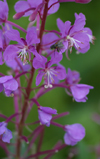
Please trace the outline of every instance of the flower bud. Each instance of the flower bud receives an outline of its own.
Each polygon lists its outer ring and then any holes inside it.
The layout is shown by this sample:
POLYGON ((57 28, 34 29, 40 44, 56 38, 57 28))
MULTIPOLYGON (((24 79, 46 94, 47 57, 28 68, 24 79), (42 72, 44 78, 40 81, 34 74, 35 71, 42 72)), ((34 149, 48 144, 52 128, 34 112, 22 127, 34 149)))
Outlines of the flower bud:
POLYGON ((36 19, 37 13, 37 9, 30 15, 29 20, 30 21, 34 21, 36 19))
POLYGON ((88 3, 92 0, 75 0, 76 3, 88 3))
POLYGON ((92 0, 59 0, 59 2, 70 2, 83 3, 88 3, 92 0))
POLYGON ((18 12, 20 13, 16 13, 13 17, 16 21, 17 20, 21 18, 25 13, 23 12, 18 12))

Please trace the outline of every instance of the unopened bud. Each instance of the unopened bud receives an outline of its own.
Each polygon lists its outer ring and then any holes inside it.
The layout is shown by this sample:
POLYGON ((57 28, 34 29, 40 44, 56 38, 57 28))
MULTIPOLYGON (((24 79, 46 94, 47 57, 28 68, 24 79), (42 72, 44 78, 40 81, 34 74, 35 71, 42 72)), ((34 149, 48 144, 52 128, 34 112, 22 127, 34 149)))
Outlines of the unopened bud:
POLYGON ((88 3, 92 0, 75 0, 76 3, 88 3))
POLYGON ((20 13, 16 13, 13 17, 16 21, 17 20, 21 18, 25 13, 23 12, 18 12, 20 13))
POLYGON ((70 2, 83 3, 88 3, 92 0, 59 0, 59 2, 70 2))
POLYGON ((37 14, 37 10, 36 10, 30 15, 29 20, 30 21, 34 21, 36 18, 37 14))

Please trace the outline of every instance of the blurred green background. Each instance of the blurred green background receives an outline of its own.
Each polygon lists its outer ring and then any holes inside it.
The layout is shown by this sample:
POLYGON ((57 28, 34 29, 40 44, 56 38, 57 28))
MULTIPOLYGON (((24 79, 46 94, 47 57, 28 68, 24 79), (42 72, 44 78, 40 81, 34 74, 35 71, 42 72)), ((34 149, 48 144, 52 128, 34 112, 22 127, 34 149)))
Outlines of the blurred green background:
MULTIPOLYGON (((71 97, 70 97, 66 94, 64 89, 58 88, 48 93, 39 99, 39 101, 42 106, 46 106, 51 107, 57 109, 58 113, 69 111, 70 113, 71 114, 56 121, 62 124, 67 124, 80 123, 85 127, 86 131, 86 137, 79 143, 78 143, 76 147, 78 147, 80 151, 79 150, 79 155, 74 159, 94 159, 96 158, 95 154, 90 152, 89 146, 95 145, 99 143, 100 143, 100 126, 98 125, 93 121, 91 117, 94 111, 100 113, 100 50, 100 13, 100 1, 98 0, 92 0, 92 2, 88 4, 68 3, 62 3, 58 12, 49 16, 48 17, 46 23, 46 29, 51 30, 58 29, 56 24, 56 20, 59 16, 64 22, 68 20, 72 22, 73 25, 75 19, 74 14, 75 12, 78 13, 82 12, 86 17, 86 27, 89 27, 93 32, 93 34, 96 38, 95 42, 94 40, 94 45, 91 44, 91 48, 90 49, 87 53, 78 55, 76 54, 74 48, 72 54, 69 54, 69 56, 70 60, 67 59, 63 53, 64 57, 62 63, 66 68, 66 71, 69 66, 72 70, 76 70, 81 73, 80 74, 81 78, 81 82, 79 83, 82 83, 94 86, 94 89, 90 91, 87 102, 85 103, 81 103, 73 102, 71 97)), ((49 149, 54 146, 54 145, 59 139, 63 140, 64 131, 59 128, 52 126, 49 127, 51 128, 45 128, 46 131, 45 136, 43 143, 42 150, 49 149)), ((1 101, 0 112, 8 116, 9 116, 14 112, 13 99, 14 98, 8 98, 3 95, 3 93, 0 94, 1 98, 0 97, 1 101)), ((20 18, 22 19, 16 21, 12 18, 15 13, 14 8, 14 4, 18 1, 14 0, 7 0, 9 7, 9 16, 8 20, 10 20, 20 25, 24 28, 26 29, 28 25, 28 18, 20 18)), ((68 149, 70 148, 65 148, 65 149, 55 155, 52 159, 67 159, 68 149)), ((33 121, 38 119, 36 107, 34 106, 28 118, 27 122, 33 122, 33 121)), ((5 72, 6 74, 9 69, 5 65, 1 66, 0 72, 5 72)), ((8 127, 9 129, 14 130, 14 125, 10 123, 9 122, 8 127)), ((0 159, 4 157, 5 155, 3 151, 1 155, 1 148, 0 153, 0 159)), ((29 133, 25 128, 25 134, 28 135, 29 133)), ((24 37, 26 35, 21 32, 21 36, 24 37)), ((35 127, 31 126, 30 128, 32 129, 35 127)), ((3 120, 1 119, 0 119, 1 122, 3 120)), ((35 79, 33 82, 35 83, 35 79)))

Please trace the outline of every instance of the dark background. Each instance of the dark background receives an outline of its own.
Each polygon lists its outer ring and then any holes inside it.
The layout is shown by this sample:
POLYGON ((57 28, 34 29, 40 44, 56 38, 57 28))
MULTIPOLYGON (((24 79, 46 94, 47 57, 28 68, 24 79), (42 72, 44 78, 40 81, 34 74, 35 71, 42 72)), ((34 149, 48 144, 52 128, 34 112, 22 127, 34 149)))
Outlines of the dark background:
MULTIPOLYGON (((96 157, 94 153, 95 152, 91 152, 89 147, 100 143, 100 126, 98 125, 93 121, 91 115, 92 117, 93 112, 97 112, 100 113, 100 1, 98 0, 92 0, 92 2, 87 4, 80 4, 72 2, 73 3, 62 3, 58 12, 49 16, 46 22, 46 29, 51 30, 58 29, 56 24, 56 20, 59 16, 64 22, 68 20, 72 22, 73 25, 74 23, 75 18, 74 16, 74 12, 78 13, 82 12, 86 17, 86 27, 89 27, 93 32, 93 34, 96 38, 95 42, 94 40, 94 45, 91 44, 91 48, 90 49, 87 53, 83 54, 80 53, 79 55, 76 54, 74 48, 72 54, 69 54, 69 56, 70 60, 67 59, 63 53, 64 57, 62 63, 66 68, 66 71, 69 66, 72 70, 76 70, 81 73, 80 74, 81 78, 81 82, 80 83, 86 84, 94 86, 94 89, 90 91, 87 102, 85 103, 81 103, 73 102, 71 97, 70 97, 66 94, 64 89, 58 88, 48 93, 39 99, 39 101, 42 106, 46 106, 51 107, 57 109, 58 113, 64 112, 65 111, 69 111, 70 113, 71 114, 58 120, 59 123, 63 124, 67 124, 80 123, 85 127, 86 131, 86 135, 84 139, 79 143, 78 143, 76 147, 80 149, 79 154, 76 158, 77 159, 95 159, 96 157)), ((51 128, 46 128, 46 131, 44 140, 42 148, 43 150, 47 149, 51 149, 54 145, 59 139, 63 140, 64 131, 59 128, 52 126, 49 127, 51 128)), ((0 112, 8 116, 9 116, 14 112, 13 99, 13 98, 6 98, 2 92, 0 95, 1 102, 0 107, 0 112)), ((22 26, 22 27, 26 29, 28 25, 28 18, 22 18, 18 20, 17 21, 12 18, 15 13, 14 8, 14 4, 18 1, 14 0, 7 0, 9 7, 9 16, 8 20, 10 20, 22 26)), ((57 153, 54 157, 51 158, 55 159, 65 159, 67 158, 67 154, 69 149, 65 148, 61 153, 57 153)), ((28 119, 27 123, 28 122, 32 122, 38 118, 37 115, 37 111, 34 105, 28 119)), ((8 69, 5 65, 1 66, 0 72, 4 72, 7 74, 8 69)), ((9 122, 8 127, 8 128, 14 131, 14 125, 10 123, 9 122)), ((28 132, 26 128, 24 134, 28 135, 29 132, 28 132)), ((0 153, 0 157, 3 158, 4 156, 4 152, 1 157, 1 150, 0 153)), ((26 35, 21 32, 21 36, 24 37, 26 35)), ((33 130, 33 126, 29 127, 33 130)), ((35 83, 35 78, 33 82, 35 83)))

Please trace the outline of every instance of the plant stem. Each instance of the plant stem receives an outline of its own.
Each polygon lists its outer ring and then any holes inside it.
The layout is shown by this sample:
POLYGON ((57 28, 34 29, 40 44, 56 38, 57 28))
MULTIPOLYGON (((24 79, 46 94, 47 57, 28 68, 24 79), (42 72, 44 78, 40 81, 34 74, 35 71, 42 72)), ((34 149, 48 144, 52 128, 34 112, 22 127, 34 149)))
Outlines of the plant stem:
MULTIPOLYGON (((17 142, 16 155, 16 159, 20 159, 20 153, 21 145, 20 136, 22 136, 24 124, 26 112, 27 110, 29 97, 31 92, 31 87, 32 83, 35 70, 32 66, 31 72, 31 76, 28 83, 26 90, 26 94, 22 110, 22 115, 18 128, 18 135, 17 142)), ((45 6, 44 9, 43 18, 41 26, 39 35, 40 41, 39 45, 37 47, 37 52, 39 52, 42 40, 42 36, 44 31, 46 19, 48 10, 48 4, 49 0, 46 0, 45 6)))
POLYGON ((46 20, 47 16, 48 8, 48 4, 49 0, 45 0, 45 5, 44 10, 43 17, 42 21, 39 35, 40 41, 40 42, 37 47, 37 51, 38 53, 41 45, 43 32, 44 32, 46 20))
POLYGON ((24 124, 25 116, 28 105, 28 101, 31 91, 31 87, 32 83, 35 70, 32 66, 31 72, 31 76, 28 83, 26 90, 26 94, 23 106, 22 111, 22 116, 20 122, 18 126, 18 135, 17 142, 16 155, 16 159, 20 159, 20 153, 21 143, 20 136, 22 136, 24 124))

